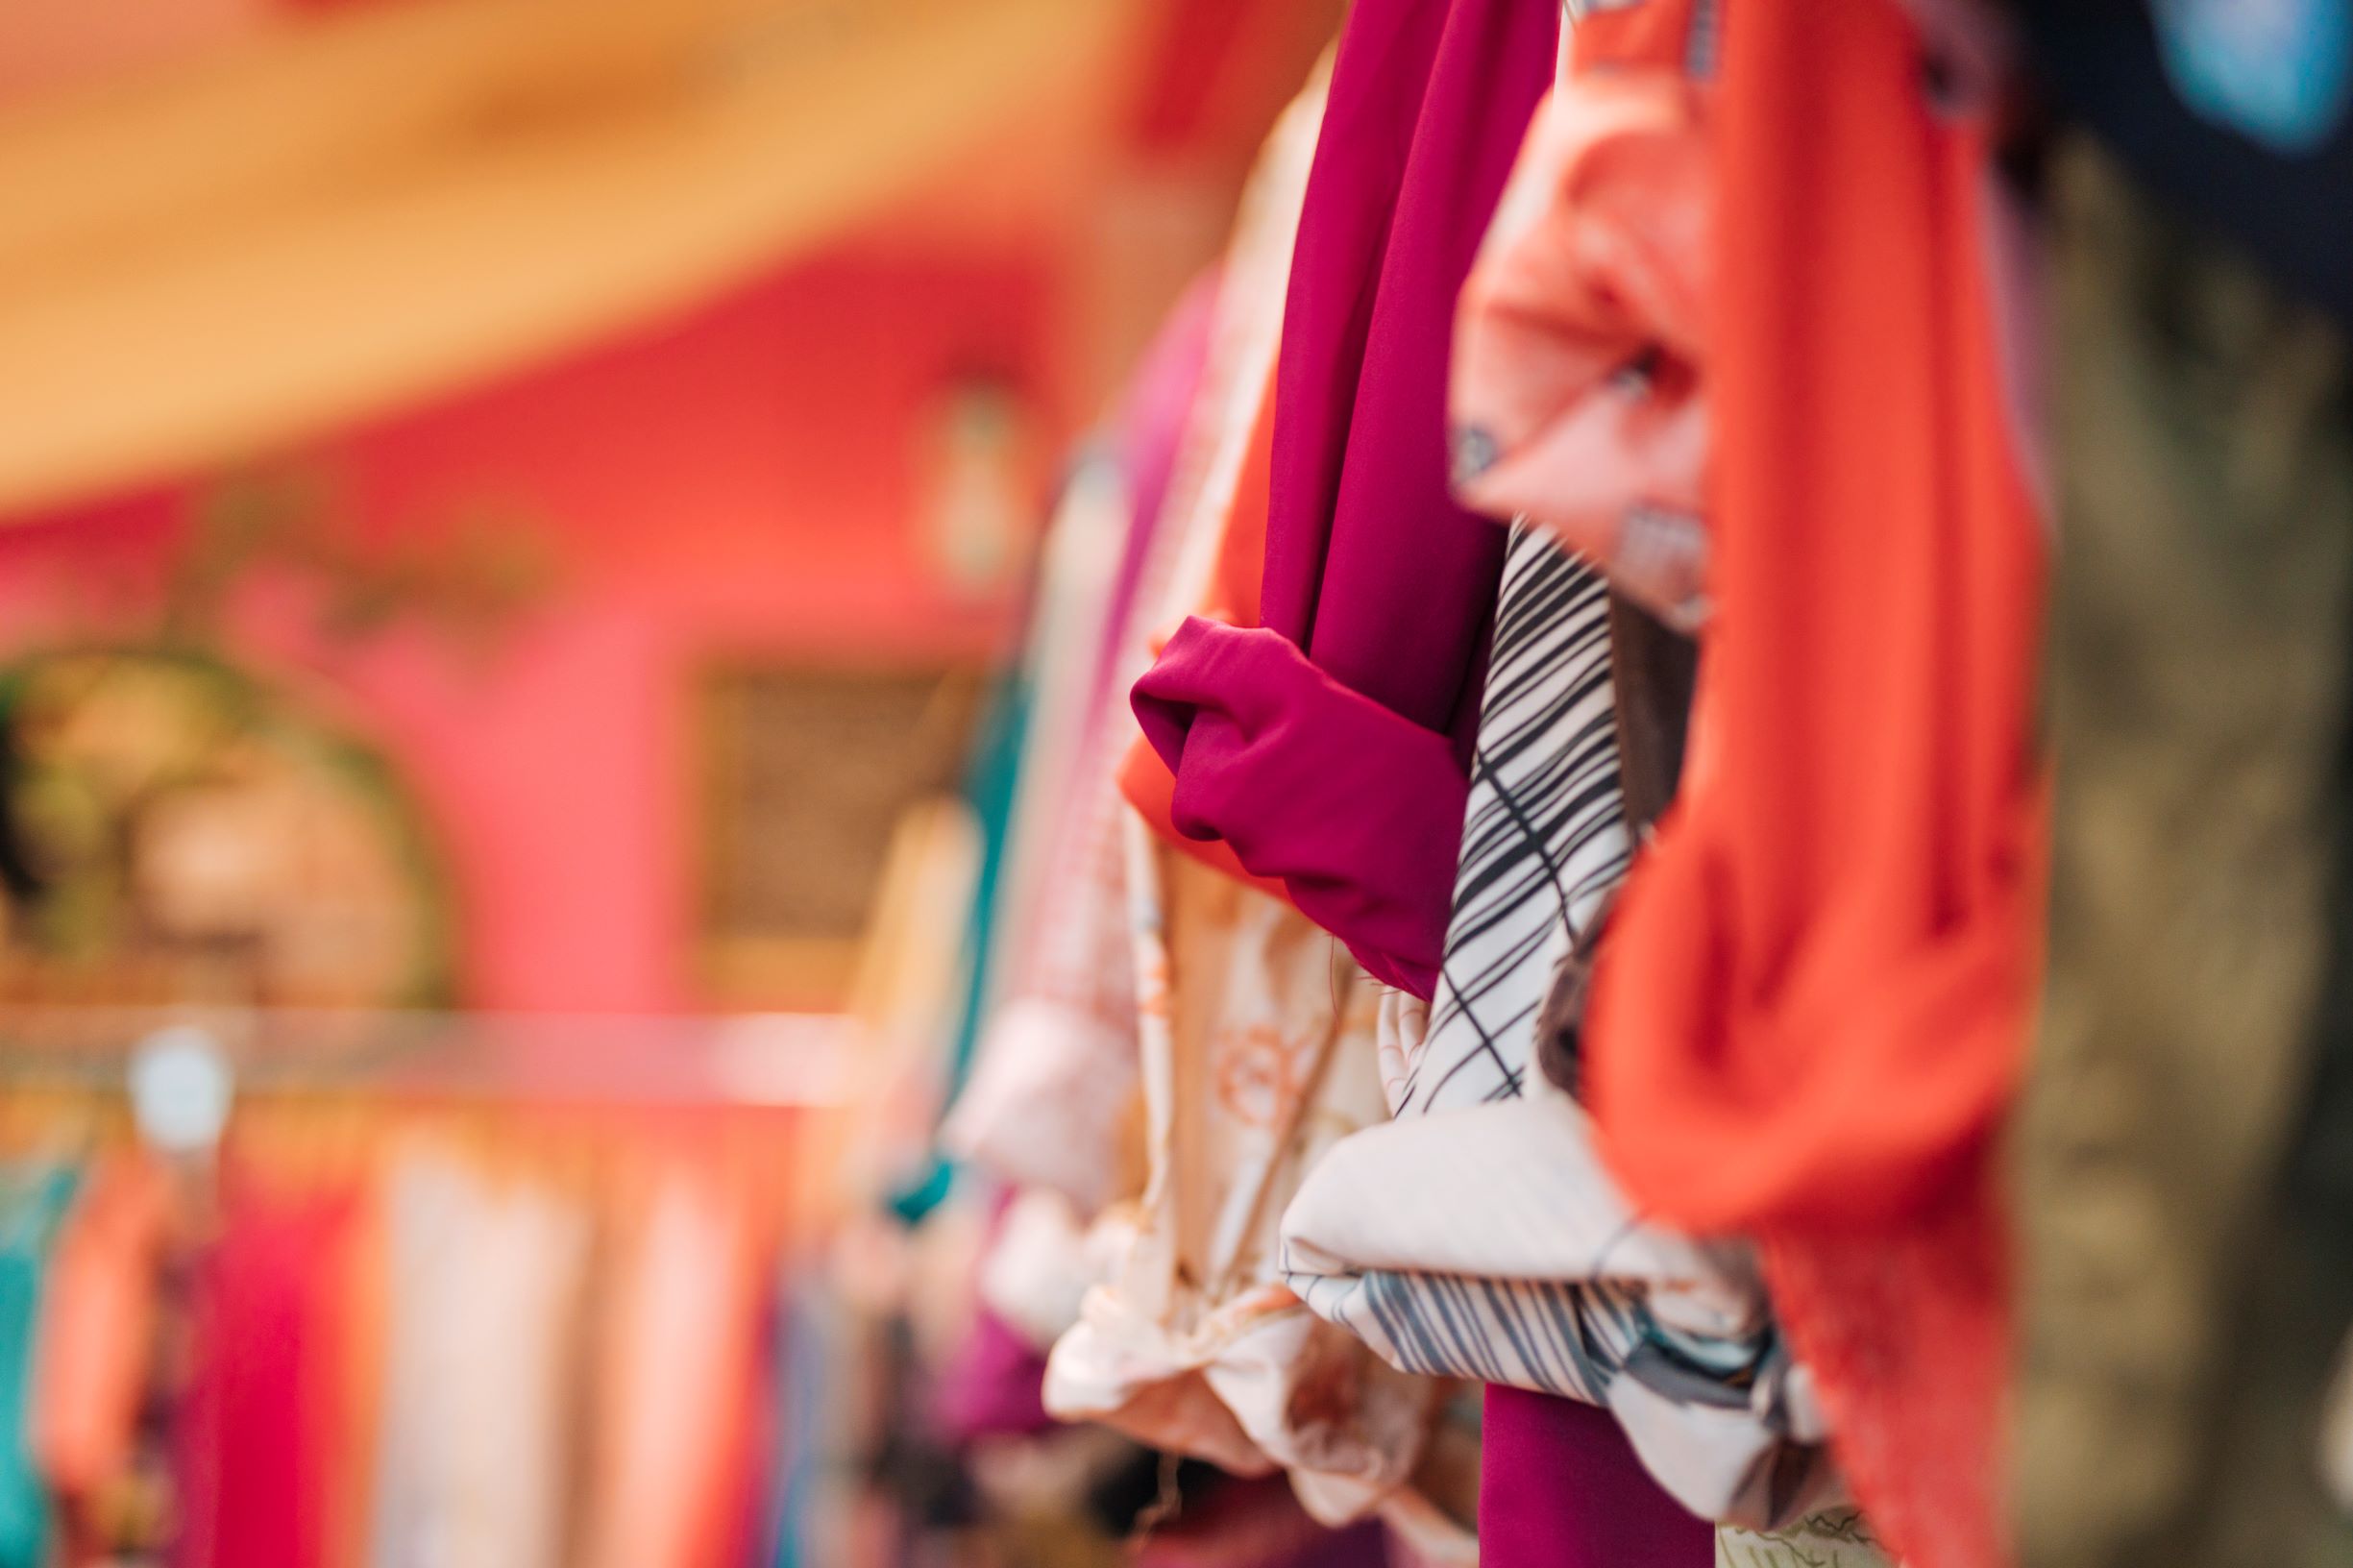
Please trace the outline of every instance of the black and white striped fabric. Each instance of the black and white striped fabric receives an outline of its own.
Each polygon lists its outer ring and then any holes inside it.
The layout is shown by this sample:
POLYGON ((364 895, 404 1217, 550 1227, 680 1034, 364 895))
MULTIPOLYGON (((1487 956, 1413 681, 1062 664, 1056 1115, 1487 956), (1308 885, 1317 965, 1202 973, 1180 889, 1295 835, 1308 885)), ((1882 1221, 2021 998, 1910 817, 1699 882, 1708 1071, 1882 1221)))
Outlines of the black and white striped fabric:
MULTIPOLYGON (((1540 531, 1516 524, 1507 547, 1453 905, 1437 991, 1423 1025, 1409 998, 1395 998, 1388 1014, 1406 1071, 1389 1085, 1393 1115, 1400 1119, 1520 1097, 1529 1086, 1536 1014, 1571 934, 1626 873, 1630 845, 1620 809, 1604 580, 1540 531)), ((1294 1273, 1290 1283, 1318 1313, 1351 1327, 1394 1363, 1416 1371, 1475 1378, 1603 1403, 1608 1379, 1641 1341, 1643 1311, 1639 1294, 1608 1286, 1376 1270, 1335 1278, 1294 1273)))
POLYGON ((1395 1120, 1340 1140, 1309 1174, 1284 1218, 1285 1279, 1315 1313, 1350 1329, 1390 1363, 1411 1371, 1498 1383, 1612 1407, 1663 1483, 1696 1512, 1768 1525, 1783 1522, 1819 1466, 1785 1461, 1811 1445, 1792 1433, 1791 1372, 1745 1255, 1643 1225, 1598 1159, 1581 1108, 1532 1068, 1536 1017, 1558 960, 1628 870, 1631 845, 1621 812, 1604 584, 1596 573, 1523 524, 1507 545, 1452 915, 1435 998, 1429 1008, 1394 992, 1384 1007, 1385 1075, 1395 1120))
POLYGON ((1510 1097, 1523 1091, 1537 1011, 1568 942, 1626 873, 1630 845, 1621 810, 1609 667, 1605 588, 1601 577, 1537 532, 1519 525, 1507 544, 1453 905, 1437 990, 1423 1041, 1393 1109, 1399 1116, 1510 1097))

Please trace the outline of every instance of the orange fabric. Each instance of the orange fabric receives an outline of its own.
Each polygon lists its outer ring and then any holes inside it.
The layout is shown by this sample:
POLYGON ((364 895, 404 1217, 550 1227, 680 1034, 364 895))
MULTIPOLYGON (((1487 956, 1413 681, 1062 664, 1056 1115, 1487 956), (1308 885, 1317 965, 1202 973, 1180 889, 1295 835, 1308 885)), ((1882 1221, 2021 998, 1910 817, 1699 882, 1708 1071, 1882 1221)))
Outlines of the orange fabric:
POLYGON ((1459 501, 1500 519, 1523 515, 1547 527, 1671 624, 1692 630, 1704 619, 1704 537, 1699 523, 1707 431, 1702 375, 1710 287, 1713 183, 1699 94, 1675 67, 1619 68, 1564 80, 1540 106, 1459 305, 1449 389, 1459 501))
POLYGON ((1707 25, 1698 12, 1697 0, 1642 0, 1635 4, 1610 9, 1589 9, 1573 23, 1566 76, 1581 76, 1601 67, 1613 68, 1630 65, 1662 66, 1681 70, 1698 55, 1708 53, 1704 41, 1695 39, 1694 27, 1707 25))
MULTIPOLYGON (((1223 520, 1209 580, 1191 614, 1229 625, 1252 627, 1260 624, 1260 593, 1265 546, 1274 407, 1272 364, 1266 379, 1259 388, 1247 452, 1237 480, 1232 509, 1223 520)), ((1229 844, 1222 840, 1201 841, 1178 833, 1171 819, 1174 775, 1153 747, 1140 736, 1133 740, 1118 769, 1120 792, 1161 839, 1200 862, 1288 903, 1288 894, 1279 879, 1256 876, 1245 870, 1229 844)), ((1156 654, 1165 634, 1154 638, 1156 654)))
POLYGON ((337 1317, 343 1360, 334 1405, 341 1414, 339 1429, 331 1434, 332 1451, 327 1462, 337 1481, 330 1495, 326 1533, 328 1561, 356 1564, 367 1561, 375 1498, 373 1488, 379 1466, 378 1439, 384 1414, 383 1374, 389 1345, 390 1261, 380 1169, 372 1159, 353 1183, 339 1296, 326 1308, 337 1317))
POLYGON ((1175 831, 1172 817, 1174 775, 1149 744, 1139 737, 1130 747, 1120 765, 1118 783, 1122 796, 1159 838, 1197 861, 1273 896, 1289 901, 1281 880, 1257 876, 1247 871, 1227 842, 1192 840, 1175 831))
POLYGON ((744 1560, 755 1395, 762 1386, 762 1311, 769 1262, 747 1193, 735 1189, 718 1161, 688 1156, 647 1171, 621 1189, 615 1277, 603 1294, 597 1358, 598 1433, 589 1457, 589 1512, 581 1559, 592 1568, 719 1568, 744 1560))
POLYGON ((1921 40, 1890 0, 1747 0, 1728 9, 1720 124, 1713 584, 1715 602, 1682 796, 1626 890, 1589 1014, 1588 1084, 1605 1152, 1632 1195, 1666 1223, 1759 1236, 1792 1347, 1814 1368, 1858 1498, 1914 1568, 1983 1568, 2003 1559, 1993 1482, 2006 1355, 2004 1254, 1985 1155, 2020 1071, 2039 888, 2039 781, 2029 738, 2044 540, 2007 439, 1986 258, 1986 126, 1924 103, 1921 40))
POLYGON ((167 1175, 137 1153, 108 1158, 84 1188, 58 1241, 44 1283, 37 1335, 38 1352, 29 1441, 36 1462, 53 1488, 69 1497, 86 1496, 129 1471, 139 1408, 152 1367, 157 1311, 156 1286, 172 1206, 167 1175))
POLYGON ((1614 586, 1683 631, 1696 631, 1708 614, 1703 497, 1707 442, 1704 363, 1713 286, 1714 168, 1704 116, 1721 7, 1687 0, 1647 0, 1589 13, 1577 20, 1557 85, 1537 111, 1458 306, 1450 381, 1449 415, 1458 501, 1496 518, 1530 518, 1608 575, 1614 586))

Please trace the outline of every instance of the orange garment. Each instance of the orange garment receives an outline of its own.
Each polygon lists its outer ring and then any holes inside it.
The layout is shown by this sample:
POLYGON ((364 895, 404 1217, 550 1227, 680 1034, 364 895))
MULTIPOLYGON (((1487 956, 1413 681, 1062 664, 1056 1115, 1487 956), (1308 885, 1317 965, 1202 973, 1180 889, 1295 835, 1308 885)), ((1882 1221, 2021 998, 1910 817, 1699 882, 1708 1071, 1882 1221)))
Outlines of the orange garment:
POLYGON ((1815 1371, 1850 1479, 1874 1522, 1916 1568, 1976 1568, 2003 1560, 1993 1483, 2006 1353, 2004 1249, 1985 1155, 2019 1075, 2038 895, 2039 784, 2029 735, 2044 544, 2007 429, 1988 257, 1988 125, 1958 106, 1925 103, 1922 40, 1892 0, 1738 0, 1729 7, 1720 99, 1712 584, 1715 600, 1681 796, 1627 888, 1588 1014, 1588 1087, 1607 1155, 1631 1195, 1663 1221, 1699 1232, 1756 1234, 1795 1352, 1815 1371))
POLYGON ((37 1376, 29 1439, 37 1466, 55 1491, 80 1499, 123 1477, 130 1469, 139 1409, 153 1368, 157 1308, 156 1286, 171 1212, 169 1180, 162 1168, 137 1152, 108 1157, 84 1188, 56 1244, 42 1291, 37 1376))
POLYGON ((601 1293, 596 1435, 589 1458, 588 1511, 578 1559, 593 1568, 718 1568, 745 1560, 756 1395, 765 1383, 761 1368, 766 1254, 748 1200, 717 1165, 686 1157, 631 1180, 622 1191, 614 1276, 601 1293))
MULTIPOLYGON (((1260 625, 1260 594, 1266 530, 1274 409, 1272 362, 1263 380, 1255 387, 1248 444, 1228 510, 1221 522, 1206 591, 1189 612, 1202 618, 1242 627, 1260 625)), ((1255 876, 1245 870, 1228 842, 1190 838, 1176 831, 1171 817, 1174 775, 1151 745, 1140 736, 1133 740, 1119 767, 1119 791, 1161 839, 1207 865, 1287 902, 1289 897, 1280 879, 1255 876)))
POLYGON ((1625 68, 1570 78, 1556 87, 1539 109, 1458 309, 1449 396, 1458 500, 1496 518, 1526 516, 1607 573, 1614 584, 1683 630, 1704 622, 1704 536, 1699 521, 1707 433, 1702 373, 1709 282, 1712 181, 1699 95, 1675 68, 1625 68))
POLYGON ((1570 6, 1577 14, 1568 32, 1569 49, 1563 79, 1634 65, 1679 67, 1699 79, 1709 75, 1717 45, 1718 12, 1727 0, 1643 0, 1631 5, 1598 5, 1588 2, 1570 6))
POLYGON ((1720 8, 1682 0, 1650 0, 1580 17, 1557 83, 1538 109, 1458 304, 1450 372, 1449 423, 1457 499, 1497 519, 1528 518, 1607 575, 1615 587, 1682 631, 1696 631, 1706 618, 1706 534, 1702 516, 1708 423, 1704 363, 1713 293, 1714 168, 1704 110, 1719 41, 1720 8))

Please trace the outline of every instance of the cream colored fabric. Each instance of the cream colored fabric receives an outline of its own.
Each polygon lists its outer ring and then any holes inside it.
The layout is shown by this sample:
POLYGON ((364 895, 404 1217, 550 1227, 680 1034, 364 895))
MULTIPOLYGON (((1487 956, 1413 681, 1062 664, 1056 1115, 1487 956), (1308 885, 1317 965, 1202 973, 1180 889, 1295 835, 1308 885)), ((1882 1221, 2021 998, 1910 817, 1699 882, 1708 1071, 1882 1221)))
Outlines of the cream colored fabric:
POLYGON ((1718 1568, 1890 1568, 1893 1562, 1874 1537, 1867 1523, 1852 1507, 1838 1507, 1812 1514, 1787 1530, 1769 1533, 1726 1527, 1718 1531, 1716 1557, 1718 1568))
POLYGON ((551 1191, 494 1184, 445 1153, 419 1150, 393 1168, 387 1191, 388 1335, 370 1556, 373 1568, 557 1568, 564 1560, 564 1518, 576 1466, 576 1369, 592 1229, 587 1213, 551 1191))
POLYGON ((1521 525, 1507 542, 1453 915, 1434 1006, 1393 997, 1382 1010, 1381 1074, 1395 1119, 1343 1140, 1308 1175, 1284 1220, 1287 1282, 1316 1313, 1356 1333, 1388 1363, 1426 1374, 1473 1378, 1608 1407, 1661 1486, 1699 1517, 1767 1528, 1795 1522, 1831 1479, 1810 1379, 1782 1349, 1748 1249, 1729 1242, 1705 1244, 1642 1221, 1599 1158, 1584 1110, 1531 1063, 1539 1013, 1559 959, 1625 870, 1630 845, 1617 798, 1605 589, 1545 533, 1521 525))
POLYGON ((1013 1332, 1041 1354, 1050 1351, 1057 1339, 1078 1322, 1086 1291, 1109 1276, 1114 1259, 1103 1255, 1111 1238, 1097 1238, 1061 1192, 1042 1188, 1019 1192, 1007 1207, 980 1262, 977 1287, 981 1301, 1013 1332))
POLYGON ((1125 822, 1133 814, 1118 790, 1115 768, 1136 728, 1127 708, 1129 686, 1152 662, 1151 634, 1199 601, 1235 498, 1278 350, 1285 283, 1329 79, 1320 67, 1270 134, 1245 193, 1223 268, 1203 377, 1127 625, 1118 629, 1110 713, 1074 791, 1067 836, 1055 845, 1028 961, 990 1023, 971 1075, 942 1135, 948 1149, 1012 1185, 1056 1189, 1090 1215, 1121 1192, 1123 1149, 1138 1088, 1135 987, 1127 909, 1125 822))
POLYGON ((0 513, 254 454, 541 357, 684 306, 870 213, 1003 112, 1094 69, 1131 7, 1122 0, 406 0, 268 29, 131 84, 106 84, 11 114, 0 134, 0 513))
POLYGON ((1079 1322, 1053 1349, 1044 1390, 1048 1408, 1063 1418, 1102 1420, 1153 1444, 1202 1458, 1238 1475, 1287 1469, 1304 1505, 1327 1523, 1361 1516, 1402 1488, 1415 1466, 1442 1384, 1390 1369, 1354 1336, 1313 1315, 1282 1285, 1276 1263, 1279 1219, 1303 1172, 1341 1138, 1385 1118, 1373 1041, 1375 992, 1336 942, 1287 906, 1166 847, 1136 820, 1129 836, 1150 1175, 1140 1202, 1109 1213, 1099 1226, 1118 1258, 1109 1280, 1087 1294, 1079 1322))

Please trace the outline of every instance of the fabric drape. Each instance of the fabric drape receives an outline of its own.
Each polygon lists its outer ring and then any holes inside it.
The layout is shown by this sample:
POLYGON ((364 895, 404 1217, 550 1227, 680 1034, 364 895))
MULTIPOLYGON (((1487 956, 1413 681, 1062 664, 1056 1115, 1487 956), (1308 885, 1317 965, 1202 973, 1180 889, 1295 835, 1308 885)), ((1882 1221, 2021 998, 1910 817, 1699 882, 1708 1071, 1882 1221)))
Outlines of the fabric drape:
POLYGON ((1816 1378, 1849 1480, 1876 1526, 1920 1568, 1996 1564, 2003 1558, 1994 1479, 2006 1351, 2004 1248, 1986 1181, 1987 1146, 2017 1081, 2033 944, 2039 784, 2028 735, 2044 541, 2011 439, 1996 310, 1987 124, 1977 105, 1931 100, 1916 27, 1884 0, 1729 7, 1721 99, 1711 625, 1681 795, 1626 889, 1594 987, 1584 1066, 1606 1154, 1634 1197, 1660 1219, 1703 1233, 1758 1235, 1791 1347, 1816 1378))
POLYGON ((1786 1524, 1819 1492, 1825 1469, 1817 1422, 1802 1397, 1793 1410, 1790 1374, 1745 1248, 1704 1246, 1644 1224, 1594 1154, 1590 1128, 1576 1102, 1530 1073, 1538 1013, 1559 955, 1623 874, 1628 847, 1617 785, 1605 588, 1542 528, 1519 526, 1508 542, 1444 969, 1434 1007, 1398 995, 1384 1009, 1384 1080, 1394 1120, 1342 1140, 1310 1173, 1284 1220, 1287 1279, 1315 1311, 1351 1329, 1395 1365, 1577 1398, 1616 1409, 1656 1482, 1697 1515, 1786 1524))
POLYGON ((1527 121, 1555 65, 1558 19, 1550 8, 1490 0, 1365 0, 1345 24, 1293 257, 1277 381, 1259 629, 1188 622, 1135 691, 1138 719, 1173 775, 1172 821, 1189 837, 1225 840, 1251 872, 1281 879, 1298 908, 1342 939, 1370 974, 1427 998, 1433 990, 1443 942, 1485 641, 1502 554, 1501 533, 1447 496, 1443 375, 1455 300, 1527 121))
POLYGON ((2022 1255, 2017 1514, 2022 1568, 2115 1568, 2161 1560, 2297 1567, 2353 1561, 2353 1524, 2322 1494, 2316 1453, 2320 1401, 2353 1307, 2353 1195, 2345 1179, 2348 924, 2343 877, 2353 789, 2346 772, 2348 660, 2353 658, 2353 366, 2339 330, 2214 236, 2169 214, 2103 151, 2076 139, 2052 168, 2059 551, 2047 688, 2056 772, 2047 990, 2013 1154, 2022 1255))

